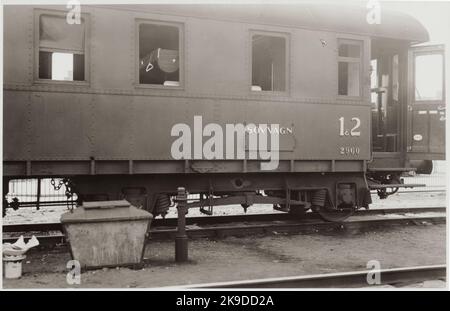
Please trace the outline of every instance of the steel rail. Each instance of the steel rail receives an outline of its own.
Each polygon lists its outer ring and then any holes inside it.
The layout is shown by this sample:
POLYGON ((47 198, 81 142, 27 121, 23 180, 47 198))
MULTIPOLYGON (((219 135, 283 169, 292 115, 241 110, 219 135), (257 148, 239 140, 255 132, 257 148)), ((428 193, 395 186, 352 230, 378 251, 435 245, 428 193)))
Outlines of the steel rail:
MULTIPOLYGON (((201 227, 195 226, 186 228, 188 237, 193 238, 222 238, 228 236, 243 236, 272 233, 280 234, 283 233, 316 233, 320 231, 325 232, 350 232, 365 231, 386 227, 428 224, 443 224, 447 221, 445 216, 435 216, 425 217, 408 216, 399 218, 367 219, 361 219, 357 220, 349 219, 340 223, 322 221, 322 220, 300 222, 295 220, 252 224, 246 223, 217 226, 201 227)), ((154 228, 150 233, 153 240, 161 240, 174 239, 177 230, 172 228, 164 229, 154 228)))
MULTIPOLYGON (((278 212, 280 213, 252 214, 241 215, 211 216, 187 217, 186 220, 187 225, 209 225, 249 221, 247 222, 268 221, 284 221, 295 220, 295 216, 288 213, 278 212)), ((413 208, 394 208, 363 210, 359 210, 352 216, 369 216, 374 215, 403 214, 413 214, 429 212, 432 213, 438 213, 447 211, 445 207, 417 207, 413 208)), ((37 223, 35 224, 25 224, 3 225, 3 233, 22 232, 39 231, 43 232, 48 231, 62 231, 62 227, 61 223, 37 223)), ((163 219, 159 218, 152 221, 152 228, 168 226, 169 227, 176 226, 177 222, 177 218, 169 218, 163 219)), ((320 219, 319 215, 315 213, 307 213, 304 219, 320 219)))
POLYGON ((272 278, 226 282, 198 284, 179 286, 182 288, 194 289, 217 288, 238 288, 242 289, 277 288, 352 288, 371 287, 383 285, 399 285, 403 286, 429 280, 442 280, 446 278, 446 265, 431 265, 429 266, 420 266, 397 268, 374 270, 369 270, 321 274, 272 278), (379 271, 379 283, 372 282, 377 278, 371 278, 379 271))
MULTIPOLYGON (((377 215, 399 214, 399 210, 403 213, 407 214, 413 212, 412 215, 389 218, 379 218, 373 219, 353 216, 344 222, 338 223, 328 222, 318 219, 304 219, 298 220, 290 218, 286 220, 280 220, 274 221, 274 219, 266 220, 257 219, 242 221, 242 216, 239 221, 223 223, 208 223, 203 227, 195 225, 187 225, 186 231, 189 238, 211 237, 242 236, 271 233, 312 233, 320 231, 353 232, 398 225, 418 225, 427 223, 438 224, 446 223, 446 217, 443 215, 432 215, 420 216, 420 211, 425 212, 436 212, 443 213, 446 208, 429 208, 423 209, 413 208, 413 209, 392 209, 392 213, 387 210, 378 210, 377 215)), ((15 235, 3 236, 3 242, 12 242, 16 240, 18 235, 22 233, 28 237, 34 234, 41 242, 41 244, 52 245, 64 242, 64 236, 61 225, 58 223, 60 230, 53 230, 59 228, 54 224, 40 224, 51 228, 52 233, 41 230, 12 231, 4 226, 4 232, 15 233, 15 235)), ((176 226, 156 226, 151 228, 150 235, 152 240, 160 240, 173 239, 176 234, 176 226)), ((38 224, 30 225, 32 229, 39 229, 38 224)), ((15 229, 25 229, 27 225, 20 226, 15 229)), ((225 218, 229 220, 229 216, 217 216, 220 218, 225 218)), ((211 217, 199 217, 202 219, 207 219, 211 217)))

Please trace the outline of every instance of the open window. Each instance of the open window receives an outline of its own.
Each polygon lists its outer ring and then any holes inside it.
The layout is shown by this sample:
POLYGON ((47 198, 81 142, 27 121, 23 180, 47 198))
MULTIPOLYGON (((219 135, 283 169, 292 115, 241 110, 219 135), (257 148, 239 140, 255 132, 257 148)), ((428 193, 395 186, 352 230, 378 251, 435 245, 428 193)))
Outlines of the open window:
POLYGON ((361 90, 362 50, 362 41, 341 39, 338 42, 338 95, 358 97, 361 96, 361 90))
POLYGON ((283 36, 260 34, 253 34, 252 37, 252 91, 264 91, 283 92, 287 91, 287 68, 286 63, 287 39, 283 36))
POLYGON ((141 22, 138 24, 139 40, 139 83, 147 85, 180 86, 180 26, 174 24, 141 22))
POLYGON ((44 80, 65 81, 85 81, 86 77, 85 73, 86 69, 86 43, 86 34, 85 17, 81 17, 81 24, 68 24, 64 14, 53 14, 43 13, 38 15, 38 79, 44 80))

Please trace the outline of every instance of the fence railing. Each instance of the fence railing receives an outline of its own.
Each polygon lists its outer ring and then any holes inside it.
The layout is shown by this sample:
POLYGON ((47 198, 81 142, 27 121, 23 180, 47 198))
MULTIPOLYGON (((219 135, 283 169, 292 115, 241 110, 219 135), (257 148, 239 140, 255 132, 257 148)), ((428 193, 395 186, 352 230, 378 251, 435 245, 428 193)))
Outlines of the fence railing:
MULTIPOLYGON (((9 190, 6 199, 11 206, 23 207, 26 206, 34 206, 38 209, 42 206, 56 206, 74 202, 77 199, 76 194, 68 200, 65 192, 67 190, 63 184, 58 190, 52 184, 52 178, 34 178, 32 179, 18 179, 9 181, 9 190)), ((60 179, 54 179, 55 185, 59 184, 60 179)))

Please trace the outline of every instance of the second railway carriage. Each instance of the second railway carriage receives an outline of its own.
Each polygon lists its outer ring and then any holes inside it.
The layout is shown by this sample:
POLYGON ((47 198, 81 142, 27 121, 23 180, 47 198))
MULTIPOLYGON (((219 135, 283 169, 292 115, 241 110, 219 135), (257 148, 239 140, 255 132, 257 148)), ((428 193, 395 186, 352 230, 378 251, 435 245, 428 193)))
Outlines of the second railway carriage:
POLYGON ((381 24, 370 20, 368 8, 363 7, 304 5, 157 5, 82 6, 80 14, 61 6, 6 6, 4 11, 3 194, 8 194, 8 182, 13 179, 54 178, 67 188, 68 195, 76 194, 79 201, 126 199, 156 215, 164 215, 177 188, 183 186, 200 198, 189 204, 209 213, 214 205, 240 204, 245 208, 256 203, 268 203, 279 209, 301 215, 310 208, 330 220, 341 220, 358 208, 370 206, 370 189, 377 189, 381 197, 389 195, 389 189, 401 187, 401 175, 411 171, 428 172, 431 159, 444 159, 445 104, 443 46, 410 47, 428 40, 428 33, 419 22, 404 14, 381 10, 381 24), (272 139, 272 129, 277 129, 279 135, 272 139), (267 141, 259 140, 262 132, 266 133, 267 141), (246 129, 242 137, 238 130, 241 125, 246 129), (252 142, 251 132, 259 137, 252 142))

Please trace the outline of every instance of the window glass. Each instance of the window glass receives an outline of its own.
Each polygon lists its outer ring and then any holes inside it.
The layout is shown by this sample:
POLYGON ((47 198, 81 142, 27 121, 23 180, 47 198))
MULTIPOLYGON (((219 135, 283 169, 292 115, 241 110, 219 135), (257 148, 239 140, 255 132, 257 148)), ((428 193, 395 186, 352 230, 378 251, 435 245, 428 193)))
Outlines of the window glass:
MULTIPOLYGON (((371 77, 370 75, 371 81, 371 89, 375 89, 378 88, 378 61, 377 59, 373 59, 372 61, 371 59, 371 77)), ((376 104, 378 99, 378 95, 376 91, 372 91, 371 94, 371 102, 374 104, 376 104)))
POLYGON ((360 47, 359 45, 344 43, 340 43, 339 46, 339 56, 342 57, 346 57, 359 58, 360 56, 360 47))
POLYGON ((38 75, 39 79, 43 79, 67 81, 85 81, 85 27, 83 18, 80 24, 68 24, 65 17, 45 14, 39 15, 39 62, 38 75))
POLYGON ((428 55, 418 55, 415 59, 415 69, 414 73, 415 77, 415 98, 417 101, 432 100, 442 100, 443 96, 443 56, 439 54, 430 54, 428 55))
POLYGON ((338 80, 339 95, 355 96, 359 96, 360 88, 360 63, 343 62, 339 62, 339 82, 338 80))
POLYGON ((252 91, 276 91, 281 92, 286 91, 286 38, 281 37, 262 35, 253 35, 252 38, 252 91))
POLYGON ((171 26, 155 24, 139 24, 139 84, 152 84, 170 86, 180 86, 180 76, 179 69, 180 65, 179 54, 179 28, 175 26, 171 26))
POLYGON ((398 101, 399 99, 399 58, 398 54, 397 54, 393 56, 392 63, 392 80, 393 78, 392 87, 392 92, 393 100, 398 101))
POLYGON ((338 43, 338 94, 348 96, 360 96, 361 84, 361 49, 362 45, 360 41, 344 40, 340 40, 338 43))

